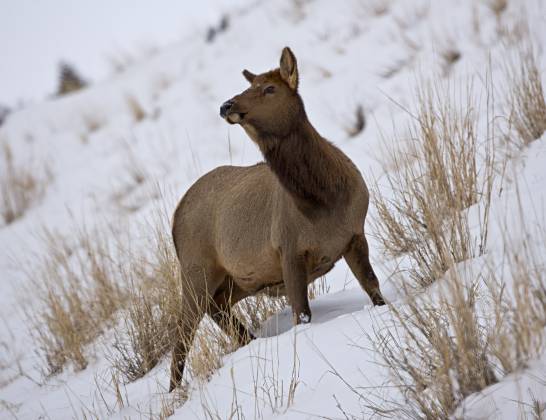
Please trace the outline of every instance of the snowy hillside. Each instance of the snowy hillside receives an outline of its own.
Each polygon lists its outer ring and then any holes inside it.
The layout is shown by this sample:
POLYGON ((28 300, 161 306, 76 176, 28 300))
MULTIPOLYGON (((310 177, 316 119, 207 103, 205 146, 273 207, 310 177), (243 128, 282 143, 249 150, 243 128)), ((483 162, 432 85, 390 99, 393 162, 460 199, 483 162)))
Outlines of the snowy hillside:
POLYGON ((206 27, 84 90, 11 113, 0 127, 0 321, 0 418, 98 418, 257 419, 449 418, 490 419, 546 418, 546 132, 546 107, 541 89, 546 82, 546 4, 541 0, 357 0, 345 1, 239 1, 236 8, 226 9, 229 24, 208 35, 206 27), (205 320, 183 388, 168 394, 170 352, 156 343, 170 342, 162 334, 171 289, 163 290, 173 272, 169 222, 179 197, 202 175, 220 165, 250 165, 263 160, 257 148, 238 125, 231 126, 218 116, 220 104, 249 86, 240 73, 244 68, 258 74, 278 66, 281 49, 288 44, 298 58, 301 94, 310 120, 320 134, 337 145, 359 167, 373 195, 366 227, 372 261, 388 305, 374 308, 343 260, 313 290, 312 324, 293 327, 290 308, 279 302, 252 321, 257 340, 237 349, 205 320), (139 325, 152 336, 138 335, 141 348, 153 347, 149 362, 131 353, 139 325))

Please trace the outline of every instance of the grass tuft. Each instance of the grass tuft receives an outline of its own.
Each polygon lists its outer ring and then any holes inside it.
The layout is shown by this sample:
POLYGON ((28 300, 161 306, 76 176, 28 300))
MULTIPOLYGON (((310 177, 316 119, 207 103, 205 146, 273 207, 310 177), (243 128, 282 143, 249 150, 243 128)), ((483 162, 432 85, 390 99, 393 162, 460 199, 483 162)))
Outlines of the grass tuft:
POLYGON ((0 171, 0 211, 4 224, 9 225, 24 215, 26 211, 42 199, 47 185, 51 179, 51 173, 46 165, 33 167, 15 162, 11 148, 5 143, 2 152, 2 163, 0 171))
POLYGON ((26 311, 33 335, 43 356, 45 373, 49 375, 60 373, 70 361, 76 370, 84 370, 88 363, 86 348, 104 329, 112 320, 114 314, 123 303, 125 294, 119 282, 119 273, 121 269, 112 257, 114 245, 103 236, 87 229, 80 229, 75 234, 74 241, 47 231, 44 236, 47 253, 38 260, 38 265, 28 271, 32 292, 38 299, 38 307, 30 306, 26 311))
POLYGON ((507 77, 509 81, 509 91, 508 93, 510 122, 518 134, 517 141, 521 146, 525 146, 540 138, 546 130, 546 107, 545 96, 540 73, 536 61, 535 56, 531 48, 527 48, 529 49, 520 51, 517 62, 518 63, 507 67, 507 77))
POLYGON ((395 138, 394 142, 399 148, 388 148, 385 166, 391 170, 384 175, 382 182, 390 191, 390 196, 382 194, 379 183, 375 184, 372 196, 378 216, 372 220, 372 226, 385 252, 390 256, 397 257, 407 254, 411 260, 410 276, 418 286, 427 286, 443 275, 452 265, 483 253, 487 237, 487 229, 480 232, 480 237, 476 239, 472 237, 464 210, 475 205, 482 199, 485 205, 480 208, 482 226, 486 226, 494 177, 493 159, 489 124, 487 138, 483 139, 478 137, 479 109, 474 102, 472 85, 468 87, 466 95, 458 96, 448 88, 449 95, 444 94, 439 84, 419 91, 417 112, 409 126, 409 139, 395 138))

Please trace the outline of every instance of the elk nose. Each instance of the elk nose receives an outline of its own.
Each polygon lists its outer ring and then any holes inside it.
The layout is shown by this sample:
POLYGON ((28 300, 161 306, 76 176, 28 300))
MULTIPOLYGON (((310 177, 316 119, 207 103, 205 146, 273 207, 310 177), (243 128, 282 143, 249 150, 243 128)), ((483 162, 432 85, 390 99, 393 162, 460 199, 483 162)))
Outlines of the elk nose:
POLYGON ((234 104, 233 100, 228 100, 221 105, 220 110, 220 116, 223 118, 225 118, 229 110, 233 105, 234 104))

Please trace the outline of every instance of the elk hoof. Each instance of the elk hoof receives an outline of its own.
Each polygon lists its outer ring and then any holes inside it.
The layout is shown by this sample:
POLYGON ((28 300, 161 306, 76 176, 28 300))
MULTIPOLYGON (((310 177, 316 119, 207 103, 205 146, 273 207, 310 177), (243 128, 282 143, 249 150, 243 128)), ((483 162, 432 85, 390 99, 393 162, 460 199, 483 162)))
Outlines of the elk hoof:
POLYGON ((306 324, 310 323, 311 318, 310 315, 304 313, 300 313, 298 316, 299 323, 302 324, 306 324))
POLYGON ((382 306, 386 304, 385 300, 384 299, 381 294, 375 294, 372 298, 372 302, 374 306, 382 306))

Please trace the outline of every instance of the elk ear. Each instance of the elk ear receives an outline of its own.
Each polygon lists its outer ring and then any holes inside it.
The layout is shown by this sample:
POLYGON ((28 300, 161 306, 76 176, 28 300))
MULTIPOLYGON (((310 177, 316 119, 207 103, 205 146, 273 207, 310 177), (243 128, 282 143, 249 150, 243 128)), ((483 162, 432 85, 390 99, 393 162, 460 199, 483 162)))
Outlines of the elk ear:
POLYGON ((292 90, 296 91, 298 87, 299 78, 298 74, 297 63, 296 59, 289 47, 285 47, 282 52, 280 63, 280 73, 282 78, 289 86, 292 90))
POLYGON ((245 69, 244 69, 242 73, 246 80, 250 83, 252 83, 256 76, 256 75, 245 69))

